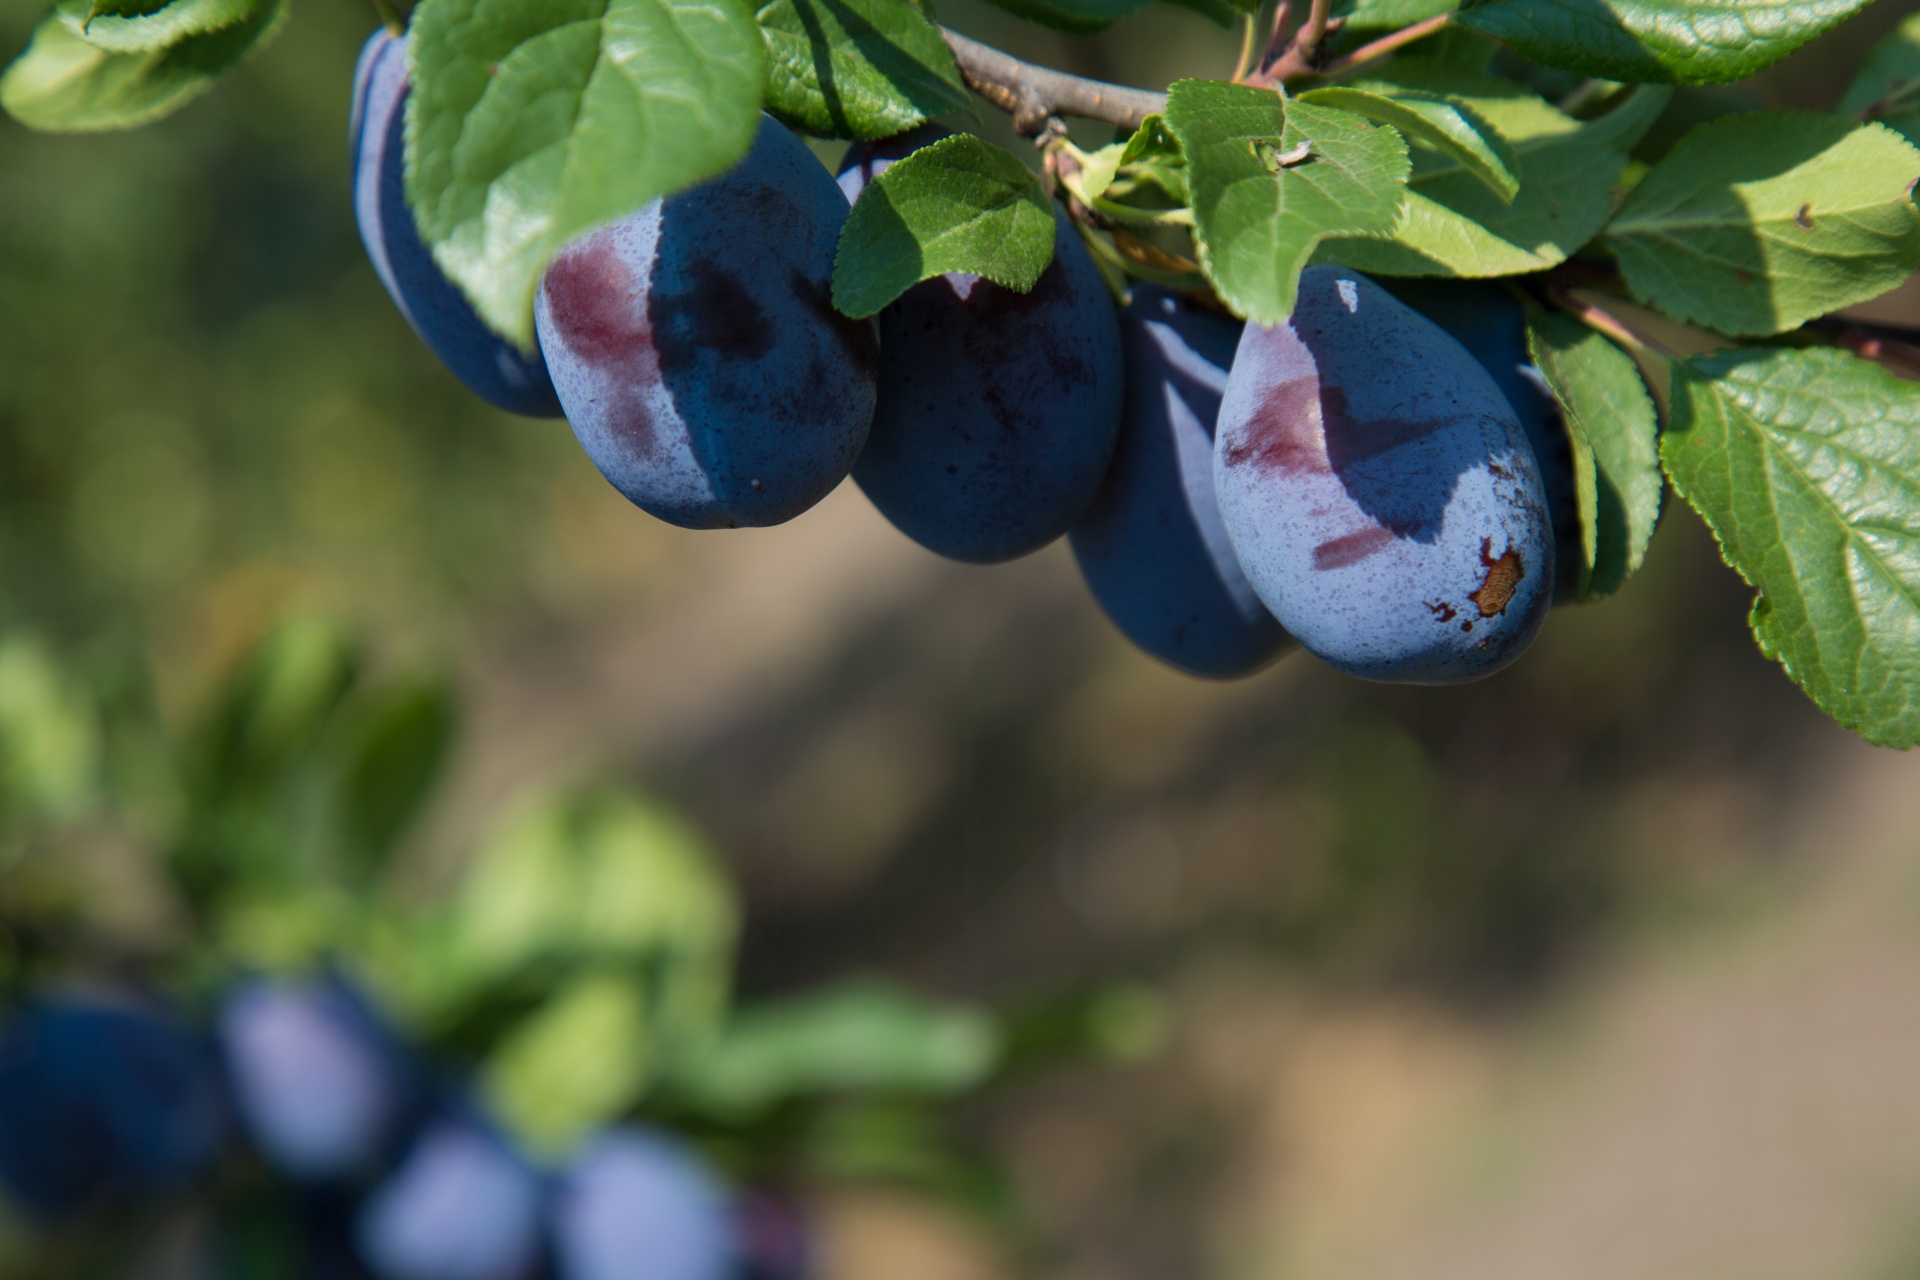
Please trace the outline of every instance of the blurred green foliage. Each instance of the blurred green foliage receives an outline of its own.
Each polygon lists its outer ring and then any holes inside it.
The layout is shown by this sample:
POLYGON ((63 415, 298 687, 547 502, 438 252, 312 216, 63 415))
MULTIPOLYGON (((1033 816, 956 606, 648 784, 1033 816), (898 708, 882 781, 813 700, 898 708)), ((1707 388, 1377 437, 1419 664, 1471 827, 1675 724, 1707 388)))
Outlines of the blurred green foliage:
POLYGON ((637 1113, 704 1138, 740 1177, 781 1182, 844 1178, 906 1180, 1004 1216, 1012 1212, 1002 1180, 957 1143, 946 1121, 949 1102, 1057 1062, 1122 1057, 1142 1046, 1112 1036, 1113 1017, 1088 1010, 1141 996, 1095 991, 1006 1012, 932 1002, 896 984, 857 979, 776 1001, 734 1006, 729 998, 740 912, 732 886, 700 832, 667 806, 606 784, 533 793, 490 826, 448 894, 407 892, 395 860, 442 779, 458 720, 455 696, 437 679, 373 671, 364 648, 336 626, 308 616, 284 622, 243 655, 180 729, 161 720, 150 698, 127 697, 29 639, 0 642, 0 750, 6 797, 0 852, 0 997, 67 983, 139 983, 206 1010, 232 982, 257 973, 343 972, 367 987, 406 1035, 455 1078, 470 1075, 480 1101, 535 1158, 559 1160, 599 1126, 637 1113))

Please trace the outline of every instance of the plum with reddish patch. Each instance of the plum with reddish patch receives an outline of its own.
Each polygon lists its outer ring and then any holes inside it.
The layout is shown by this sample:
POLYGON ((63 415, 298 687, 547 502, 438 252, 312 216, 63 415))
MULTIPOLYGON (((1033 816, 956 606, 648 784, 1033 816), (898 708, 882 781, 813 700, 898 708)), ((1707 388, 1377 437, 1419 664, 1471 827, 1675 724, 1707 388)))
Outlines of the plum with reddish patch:
POLYGON ((364 45, 356 73, 350 132, 356 220, 367 252, 379 278, 412 328, 455 376, 483 400, 509 411, 534 417, 558 417, 562 413, 546 365, 537 349, 529 356, 486 327, 461 291, 444 275, 422 240, 404 194, 404 108, 409 89, 405 37, 382 27, 364 45))
POLYGON ((1323 265, 1303 272, 1293 317, 1279 327, 1248 326, 1238 346, 1220 412, 1214 475, 1221 513, 1238 559, 1257 592, 1287 631, 1324 662, 1364 679, 1431 684, 1476 680, 1513 661, 1537 633, 1553 595, 1554 543, 1544 487, 1525 430, 1488 371, 1445 331, 1357 272, 1323 265))
MULTIPOLYGON (((1117 314, 1104 280, 1077 233, 1056 208, 1055 256, 1031 291, 1023 294, 970 274, 952 273, 916 284, 880 314, 879 390, 871 436, 852 474, 874 505, 900 530, 933 552, 961 561, 992 564, 1032 552, 1066 532, 1094 500, 1109 464, 1119 429, 1122 372, 1117 314)), ((850 201, 892 162, 947 134, 945 129, 927 126, 882 142, 855 144, 841 165, 840 184, 850 201)))
POLYGON ((833 255, 849 208, 825 170, 796 136, 765 117, 749 155, 723 176, 644 208, 567 245, 547 269, 536 303, 536 328, 569 422, 596 467, 631 501, 663 520, 689 528, 760 526, 784 522, 815 504, 846 476, 867 437, 875 396, 876 341, 871 323, 847 319, 831 307, 833 255))
POLYGON ((1576 599, 1584 553, 1570 442, 1563 412, 1533 361, 1528 347, 1525 305, 1505 287, 1488 281, 1396 279, 1384 284, 1395 297, 1444 329, 1481 363, 1508 400, 1525 430, 1540 470, 1555 535, 1555 604, 1576 599))
POLYGON ((1173 291, 1138 283, 1121 318, 1125 374, 1122 426, 1113 462, 1098 497, 1068 535, 1083 576, 1107 616, 1140 648, 1179 669, 1206 677, 1234 677, 1260 669, 1288 645, 1287 635, 1259 599, 1236 560, 1214 496, 1213 439, 1219 406, 1243 324, 1227 316, 1195 307, 1173 291))

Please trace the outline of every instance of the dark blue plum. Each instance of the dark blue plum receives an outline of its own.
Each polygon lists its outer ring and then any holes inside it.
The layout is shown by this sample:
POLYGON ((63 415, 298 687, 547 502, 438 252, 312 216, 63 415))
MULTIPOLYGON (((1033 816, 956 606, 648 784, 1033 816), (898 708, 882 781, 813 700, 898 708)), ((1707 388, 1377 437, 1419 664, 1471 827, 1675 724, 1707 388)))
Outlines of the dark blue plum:
POLYGON ((1235 553, 1260 597, 1302 646, 1338 669, 1372 680, 1435 684, 1478 679, 1511 662, 1535 637, 1552 599, 1554 542, 1542 481, 1523 427, 1490 375, 1455 339, 1365 277, 1338 267, 1314 267, 1303 273, 1292 318, 1278 327, 1248 326, 1238 346, 1220 412, 1215 459, 1216 492, 1235 553))
POLYGON ((1545 383, 1528 350, 1525 305, 1506 288, 1489 282, 1400 279, 1382 282, 1397 298, 1446 330, 1486 368, 1519 417, 1539 465, 1556 540, 1555 603, 1566 603, 1576 598, 1584 554, 1570 443, 1564 414, 1545 383))
POLYGON ((1125 355, 1125 399, 1120 437, 1110 471, 1097 498, 1069 535, 1082 574, 1106 614, 1139 648, 1180 669, 1203 677, 1246 675, 1268 663, 1288 645, 1288 637, 1258 597, 1237 563, 1214 494, 1213 445, 1215 422, 1243 325, 1230 317, 1193 306, 1171 290, 1138 284, 1120 321, 1125 355))
MULTIPOLYGON (((897 528, 930 550, 956 560, 987 564, 1030 553, 1065 533, 1091 504, 1110 463, 1119 429, 1122 387, 1121 347, 1115 309, 1108 287, 1080 237, 1056 209, 1055 257, 1031 292, 1022 294, 969 274, 949 274, 917 284, 882 312, 879 392, 871 436, 852 474, 872 502, 897 528)), ((856 144, 843 162, 840 182, 850 201, 890 163, 946 133, 944 129, 925 128, 876 144, 856 144)))
POLYGON ((538 1175, 506 1139, 475 1118, 448 1115, 424 1127, 397 1167, 361 1207, 355 1228, 360 1254, 373 1274, 383 1280, 521 1280, 534 1272, 540 1260, 543 1189, 538 1175))
POLYGON ((383 284, 413 329, 456 377, 481 398, 508 411, 535 417, 559 417, 562 411, 546 367, 537 350, 530 358, 487 328, 461 291, 444 275, 421 238, 404 196, 404 106, 409 90, 405 37, 381 28, 364 45, 356 72, 350 133, 356 218, 368 255, 383 284))
POLYGON ((831 305, 832 262, 848 207, 817 158, 785 128, 765 117, 747 157, 726 175, 642 209, 567 246, 549 266, 538 297, 535 323, 569 421, 595 466, 631 501, 663 520, 692 529, 782 523, 812 506, 843 480, 865 441, 873 412, 876 341, 871 324, 842 317, 831 305))
POLYGON ((208 1170, 222 1148, 227 1130, 216 1068, 204 1045, 168 1018, 146 1009, 92 1001, 61 1001, 32 1005, 15 1012, 0 1031, 0 1183, 21 1207, 44 1220, 59 1220, 110 1196, 155 1194, 180 1188, 208 1170))
POLYGON ((628 1127, 605 1130, 585 1144, 560 1177, 553 1201, 551 1231, 559 1280, 732 1280, 743 1261, 731 1196, 704 1162, 683 1145, 657 1132, 628 1127))
POLYGON ((341 978, 330 977, 312 981, 257 981, 240 987, 224 1001, 217 1027, 236 1110, 256 1149, 279 1171, 298 1180, 323 1181, 345 1178, 371 1167, 388 1149, 407 1114, 412 1076, 401 1046, 361 996, 341 978))

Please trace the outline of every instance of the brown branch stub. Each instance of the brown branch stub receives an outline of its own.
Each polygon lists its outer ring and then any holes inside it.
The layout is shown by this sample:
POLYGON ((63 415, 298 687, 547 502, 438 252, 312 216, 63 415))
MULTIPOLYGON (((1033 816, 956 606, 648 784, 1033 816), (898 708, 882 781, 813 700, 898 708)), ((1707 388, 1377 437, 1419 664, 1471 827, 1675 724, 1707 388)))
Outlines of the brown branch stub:
POLYGON ((1029 63, 943 27, 942 33, 968 86, 990 102, 1010 114, 1016 131, 1029 138, 1042 135, 1053 117, 1070 116, 1097 120, 1136 130, 1147 115, 1165 110, 1166 96, 1160 93, 1075 76, 1029 63))

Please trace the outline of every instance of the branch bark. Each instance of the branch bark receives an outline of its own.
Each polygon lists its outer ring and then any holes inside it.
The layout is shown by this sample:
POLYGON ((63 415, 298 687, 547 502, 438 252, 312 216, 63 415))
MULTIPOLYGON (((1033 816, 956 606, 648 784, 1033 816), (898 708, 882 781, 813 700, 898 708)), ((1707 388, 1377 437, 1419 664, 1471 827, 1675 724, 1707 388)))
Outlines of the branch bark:
POLYGON ((1013 125, 1022 136, 1035 137, 1046 131, 1048 120, 1065 115, 1093 119, 1136 130, 1147 115, 1165 110, 1166 98, 1162 93, 1113 84, 1068 74, 1029 63, 943 27, 942 33, 966 82, 973 90, 1012 116, 1013 125))

